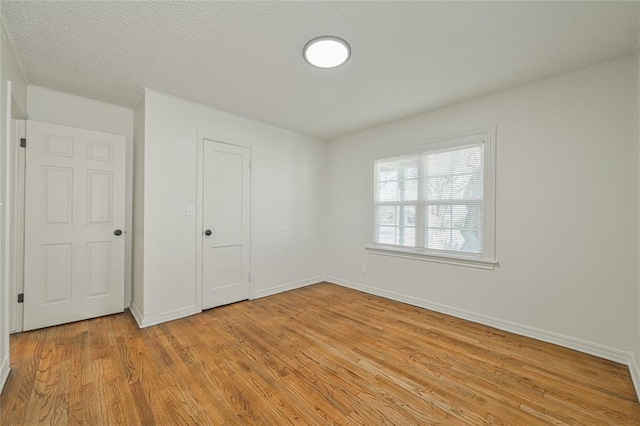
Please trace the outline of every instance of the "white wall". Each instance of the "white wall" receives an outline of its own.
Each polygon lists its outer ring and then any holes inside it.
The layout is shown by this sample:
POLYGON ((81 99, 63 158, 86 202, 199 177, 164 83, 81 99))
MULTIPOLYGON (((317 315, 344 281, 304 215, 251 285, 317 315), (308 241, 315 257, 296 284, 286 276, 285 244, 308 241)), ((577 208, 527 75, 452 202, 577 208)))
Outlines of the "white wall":
POLYGON ((10 104, 15 103, 22 113, 26 112, 27 101, 26 94, 26 85, 24 77, 21 73, 13 51, 2 28, 0 15, 0 148, 0 203, 2 203, 0 225, 1 230, 0 249, 0 390, 2 389, 9 373, 9 303, 13 302, 9 298, 8 247, 7 243, 10 239, 10 226, 8 221, 10 208, 10 193, 7 189, 11 181, 11 150, 16 148, 9 146, 10 138, 10 104), (7 88, 7 81, 11 81, 11 96, 7 88))
POLYGON ((8 40, 4 30, 1 31, 2 41, 1 40, 2 46, 1 50, 2 54, 2 71, 4 81, 8 80, 12 82, 12 97, 20 113, 26 114, 27 110, 27 85, 24 77, 16 59, 15 54, 8 40))
POLYGON ((624 362, 630 358, 637 326, 635 287, 637 283, 637 207, 635 202, 636 86, 635 57, 622 59, 333 140, 327 145, 328 240, 327 273, 332 281, 352 286, 567 345, 624 362), (496 251, 500 266, 492 271, 367 254, 364 249, 368 235, 369 155, 375 151, 492 125, 497 125, 497 224, 496 251), (360 273, 360 264, 367 264, 367 273, 360 273))
POLYGON ((129 306, 131 294, 131 286, 132 264, 131 260, 132 234, 132 201, 133 135, 133 110, 36 86, 29 85, 27 90, 28 100, 28 119, 122 135, 126 137, 127 145, 126 152, 127 158, 125 216, 126 227, 125 242, 125 307, 129 306))
POLYGON ((144 291, 143 324, 149 324, 199 311, 196 301, 196 240, 200 234, 196 227, 196 217, 185 215, 185 205, 196 204, 196 145, 199 132, 227 141, 233 141, 252 148, 252 195, 251 278, 255 297, 322 280, 324 253, 324 235, 322 226, 325 215, 323 174, 324 143, 319 140, 239 116, 203 106, 150 90, 145 90, 144 177, 144 291))

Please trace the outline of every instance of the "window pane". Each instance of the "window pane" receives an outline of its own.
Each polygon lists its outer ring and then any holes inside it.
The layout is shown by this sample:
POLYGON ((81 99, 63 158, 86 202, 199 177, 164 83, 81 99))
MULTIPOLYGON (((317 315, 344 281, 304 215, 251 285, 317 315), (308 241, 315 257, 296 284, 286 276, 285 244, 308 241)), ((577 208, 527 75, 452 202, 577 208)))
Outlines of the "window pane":
POLYGON ((459 205, 453 206, 452 214, 453 228, 453 238, 457 243, 453 242, 454 250, 463 252, 478 253, 482 252, 482 234, 479 229, 482 229, 482 209, 480 204, 470 204, 468 205, 459 205))
POLYGON ((473 175, 460 175, 452 177, 453 197, 455 199, 483 199, 483 183, 482 176, 478 174, 473 175))
POLYGON ((396 216, 396 207, 392 206, 382 206, 378 208, 378 225, 397 225, 396 216))
POLYGON ((426 234, 425 243, 425 247, 430 249, 443 250, 450 250, 451 244, 451 231, 448 229, 434 229, 428 228, 426 234))
POLYGON ((416 201, 418 198, 418 180, 405 180, 399 182, 399 197, 400 201, 416 201))
POLYGON ((468 205, 458 205, 452 206, 452 227, 458 229, 466 228, 471 229, 478 229, 482 227, 481 205, 477 204, 470 204, 468 205))
POLYGON ((452 199, 466 199, 471 198, 471 191, 474 185, 470 185, 472 179, 472 175, 459 175, 455 176, 452 176, 452 199))
POLYGON ((431 205, 427 207, 426 227, 451 228, 451 206, 447 205, 431 205))
POLYGON ((387 182, 383 182, 379 183, 379 187, 378 200, 381 201, 397 201, 397 187, 398 183, 395 181, 391 181, 387 182))
POLYGON ((452 180, 450 176, 446 176, 442 177, 428 178, 428 200, 444 200, 451 199, 452 188, 451 184, 452 180))
POLYGON ((415 228, 411 227, 402 227, 398 229, 398 240, 396 244, 398 245, 411 247, 415 247, 415 243, 416 235, 415 228))
POLYGON ((377 164, 378 182, 384 182, 388 181, 397 180, 397 164, 394 160, 389 162, 378 162, 377 164))
POLYGON ((427 162, 428 174, 430 176, 434 176, 451 174, 452 152, 440 152, 438 153, 428 154, 427 162))
POLYGON ((396 229, 398 228, 386 226, 378 226, 378 243, 385 244, 396 244, 396 229))
POLYGON ((416 156, 411 158, 406 158, 400 161, 400 166, 404 172, 404 179, 414 179, 418 178, 419 157, 416 156))
POLYGON ((452 157, 452 174, 472 173, 480 169, 482 162, 482 146, 476 146, 470 148, 454 151, 452 157))
POLYGON ((416 206, 401 206, 400 209, 400 224, 406 226, 415 226, 416 220, 415 221, 416 210, 416 206))
POLYGON ((476 230, 452 230, 452 246, 451 250, 469 253, 481 253, 481 236, 480 231, 476 230))

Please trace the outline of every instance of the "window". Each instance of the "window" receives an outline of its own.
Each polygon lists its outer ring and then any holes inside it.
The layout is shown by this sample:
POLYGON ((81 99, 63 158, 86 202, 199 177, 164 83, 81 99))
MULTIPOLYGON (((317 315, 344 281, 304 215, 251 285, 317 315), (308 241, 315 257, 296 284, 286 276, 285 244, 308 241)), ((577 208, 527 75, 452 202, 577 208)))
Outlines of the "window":
POLYGON ((367 249, 378 254, 386 254, 489 268, 495 266, 494 249, 495 127, 451 137, 402 150, 376 156, 373 160, 373 199, 372 208, 373 230, 372 243, 367 249))

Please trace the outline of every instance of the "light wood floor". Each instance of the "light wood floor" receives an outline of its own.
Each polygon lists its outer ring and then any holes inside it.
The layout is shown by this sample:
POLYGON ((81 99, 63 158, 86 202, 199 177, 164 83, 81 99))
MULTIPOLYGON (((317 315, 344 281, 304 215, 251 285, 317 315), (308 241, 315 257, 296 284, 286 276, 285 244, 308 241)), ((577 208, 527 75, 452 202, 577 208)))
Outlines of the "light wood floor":
POLYGON ((273 425, 290 424, 429 425, 483 424, 534 425, 539 424, 640 425, 640 410, 626 366, 476 324, 328 284, 320 284, 274 296, 218 308, 188 318, 140 330, 127 313, 11 336, 12 371, 0 400, 0 423, 4 425, 59 424, 112 425, 119 424, 258 424, 273 425))

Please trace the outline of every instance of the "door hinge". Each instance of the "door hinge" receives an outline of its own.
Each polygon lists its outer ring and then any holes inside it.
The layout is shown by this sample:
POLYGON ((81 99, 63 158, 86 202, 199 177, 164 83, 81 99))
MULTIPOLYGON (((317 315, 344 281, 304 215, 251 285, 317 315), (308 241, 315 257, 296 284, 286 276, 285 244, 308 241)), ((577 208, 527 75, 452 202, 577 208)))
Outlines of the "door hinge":
POLYGON ((20 294, 18 294, 18 303, 24 303, 24 294, 22 293, 20 294))
POLYGON ((26 138, 20 138, 20 147, 25 148, 26 148, 26 142, 27 142, 26 138))
POLYGON ((248 276, 248 280, 250 283, 251 279, 251 274, 249 271, 248 276))
POLYGON ((249 168, 251 171, 252 167, 252 161, 249 161, 249 168))

